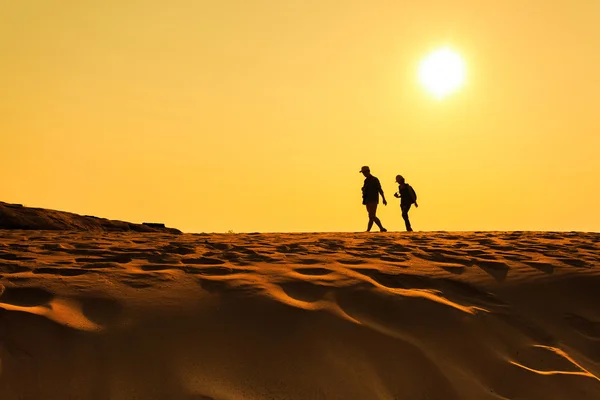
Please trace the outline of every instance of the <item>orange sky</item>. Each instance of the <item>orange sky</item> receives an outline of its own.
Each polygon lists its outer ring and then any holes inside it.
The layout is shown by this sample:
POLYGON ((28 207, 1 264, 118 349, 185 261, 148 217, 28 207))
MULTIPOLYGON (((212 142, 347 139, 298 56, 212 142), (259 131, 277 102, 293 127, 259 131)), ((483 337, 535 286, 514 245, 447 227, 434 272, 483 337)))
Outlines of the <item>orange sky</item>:
POLYGON ((393 183, 396 174, 403 174, 419 195, 419 208, 410 212, 415 230, 600 230, 600 158, 596 154, 600 148, 600 2, 596 1, 405 1, 346 1, 226 0, 210 2, 191 0, 107 0, 34 2, 0 1, 0 135, 1 200, 137 222, 156 221, 190 232, 257 231, 364 231, 367 222, 360 195, 363 177, 357 172, 365 163, 381 181, 390 203, 378 213, 388 230, 404 230, 393 183), (425 55, 446 44, 463 55, 468 69, 466 87, 440 102, 419 87, 416 67, 425 55))

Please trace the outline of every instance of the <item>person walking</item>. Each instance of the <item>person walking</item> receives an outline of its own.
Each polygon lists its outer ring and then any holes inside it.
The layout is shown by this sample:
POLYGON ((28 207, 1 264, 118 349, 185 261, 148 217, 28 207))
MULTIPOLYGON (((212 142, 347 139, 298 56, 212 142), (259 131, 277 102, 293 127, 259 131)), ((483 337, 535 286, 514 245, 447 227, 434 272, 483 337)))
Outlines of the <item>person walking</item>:
POLYGON ((396 181, 399 186, 398 192, 394 194, 394 197, 400 198, 400 206, 402 214, 402 218, 404 219, 407 232, 408 231, 413 231, 411 224, 409 219, 408 212, 414 202, 416 208, 418 207, 417 198, 416 192, 414 190, 407 182, 406 184, 404 177, 400 175, 396 175, 396 181))
POLYGON ((371 231, 374 222, 378 226, 381 232, 388 232, 382 225, 380 220, 376 215, 376 213, 379 201, 379 195, 381 195, 384 205, 388 205, 387 204, 379 179, 372 175, 368 166, 363 166, 359 172, 363 174, 365 177, 364 183, 362 189, 362 204, 365 205, 367 210, 369 219, 368 223, 367 232, 371 231))

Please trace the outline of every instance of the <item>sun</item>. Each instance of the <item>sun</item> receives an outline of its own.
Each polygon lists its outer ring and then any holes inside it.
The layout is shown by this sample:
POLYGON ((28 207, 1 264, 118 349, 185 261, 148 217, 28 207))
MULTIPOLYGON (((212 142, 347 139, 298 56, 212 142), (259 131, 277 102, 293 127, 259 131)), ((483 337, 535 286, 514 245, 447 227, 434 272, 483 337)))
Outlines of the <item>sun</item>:
POLYGON ((440 100, 459 89, 464 84, 466 73, 465 63, 459 54, 448 47, 444 47, 436 50, 431 53, 420 63, 418 71, 419 80, 426 90, 436 98, 440 100))

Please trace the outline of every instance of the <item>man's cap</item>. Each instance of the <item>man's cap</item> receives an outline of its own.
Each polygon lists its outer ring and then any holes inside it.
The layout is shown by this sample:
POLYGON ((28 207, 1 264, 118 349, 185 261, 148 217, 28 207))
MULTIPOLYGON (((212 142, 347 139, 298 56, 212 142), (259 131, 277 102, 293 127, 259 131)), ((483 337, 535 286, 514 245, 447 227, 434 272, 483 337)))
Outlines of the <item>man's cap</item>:
POLYGON ((366 172, 370 172, 370 168, 367 166, 362 166, 360 171, 359 172, 359 173, 366 172))

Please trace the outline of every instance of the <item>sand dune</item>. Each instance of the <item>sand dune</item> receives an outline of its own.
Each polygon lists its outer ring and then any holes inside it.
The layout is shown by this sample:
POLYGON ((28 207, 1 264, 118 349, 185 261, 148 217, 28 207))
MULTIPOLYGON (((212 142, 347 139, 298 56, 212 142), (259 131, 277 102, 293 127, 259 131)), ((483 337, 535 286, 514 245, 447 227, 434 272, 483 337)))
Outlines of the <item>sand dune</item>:
POLYGON ((0 391, 2 399, 487 399, 600 399, 600 275, 600 233, 506 232, 383 234, 182 234, 119 232, 2 231, 0 238, 0 391))

